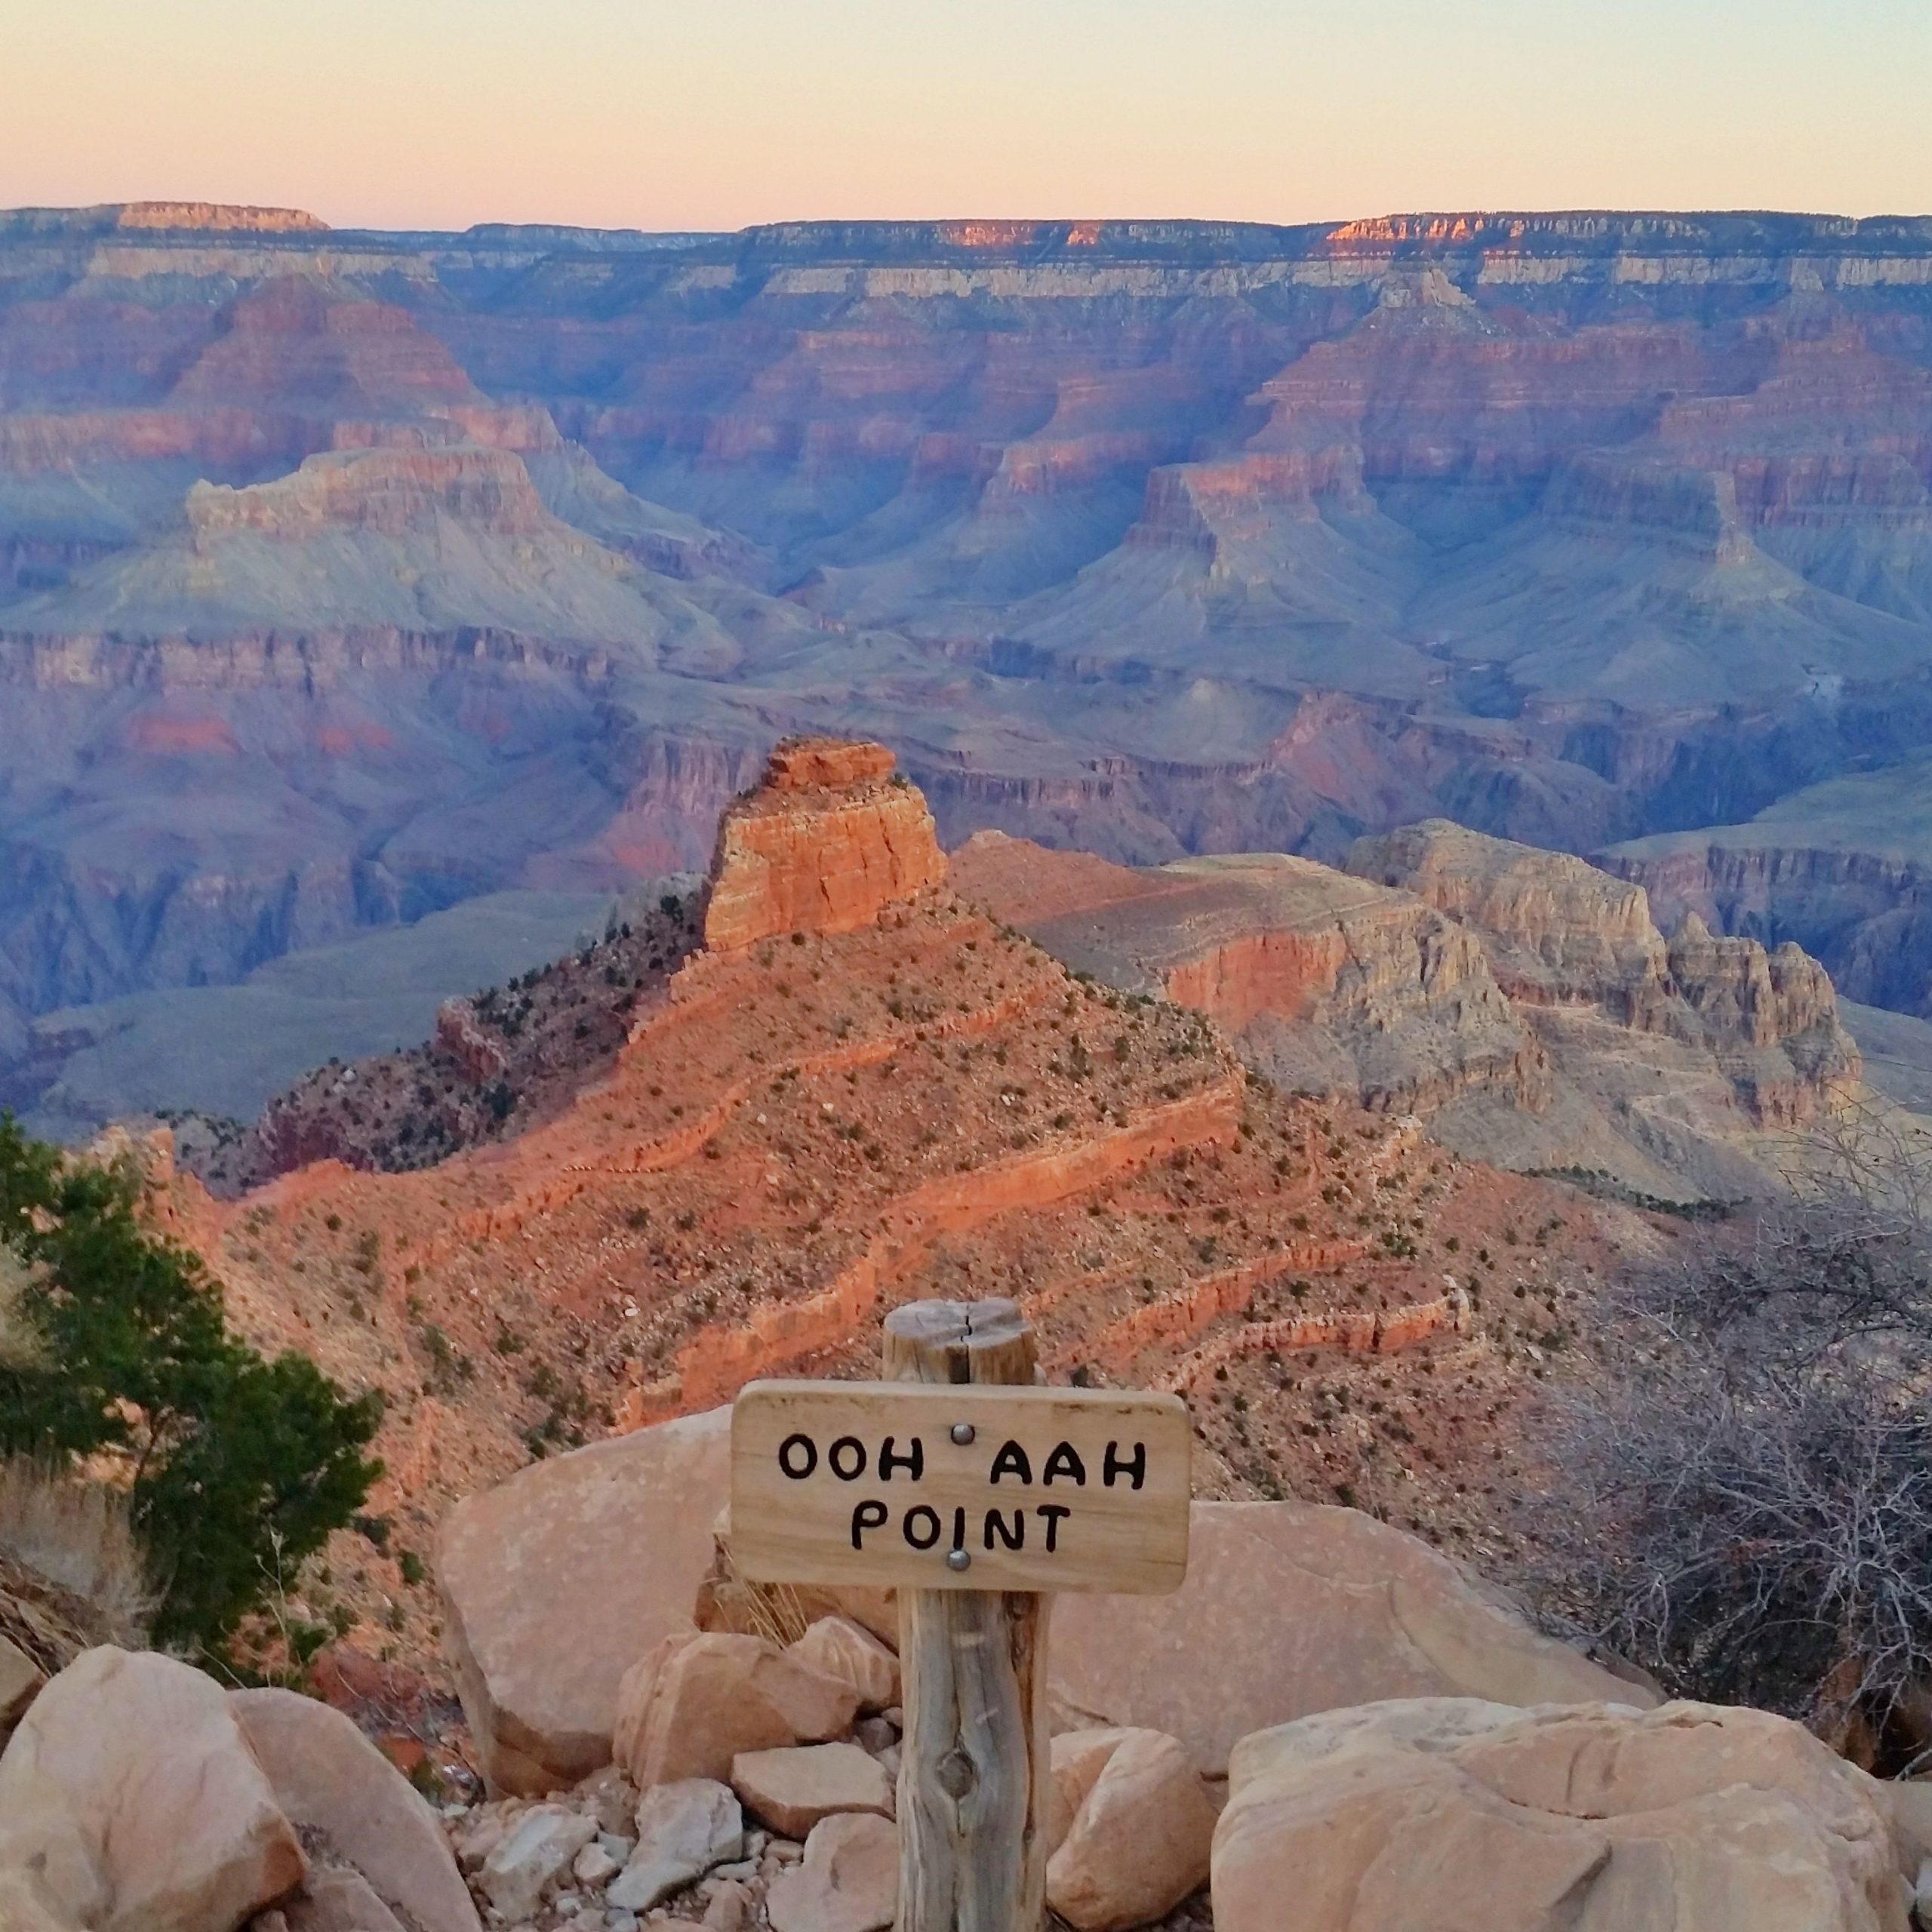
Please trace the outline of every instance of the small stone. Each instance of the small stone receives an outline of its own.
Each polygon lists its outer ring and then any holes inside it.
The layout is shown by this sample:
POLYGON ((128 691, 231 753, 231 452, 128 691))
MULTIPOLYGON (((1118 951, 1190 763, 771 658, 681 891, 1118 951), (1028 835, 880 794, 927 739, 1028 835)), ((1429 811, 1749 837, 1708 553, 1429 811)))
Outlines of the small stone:
POLYGON ((553 1909, 560 1918, 576 1918, 583 1910, 583 1900, 579 1895, 571 1893, 565 1893, 558 1895, 553 1903, 553 1909))
POLYGON ((597 1817, 600 1832, 619 1835, 629 1830, 639 1795, 636 1788, 619 1767, 609 1764, 590 1774, 577 1786, 573 1796, 583 1809, 585 1801, 597 1817))
POLYGON ((635 1914, 626 1910, 607 1910, 603 1921, 606 1932, 639 1932, 640 1920, 635 1914))
POLYGON ((728 1880, 718 1884, 706 1906, 703 1922, 714 1932, 743 1932, 755 1911, 755 1900, 751 1889, 743 1883, 728 1880))
POLYGON ((546 1888, 571 1864, 576 1855, 595 1835, 595 1822, 557 1803, 534 1805, 517 1820, 488 1857, 481 1869, 478 1882, 495 1908, 506 1917, 526 1916, 534 1910, 546 1888))
POLYGON ((876 1715, 862 1718, 854 1727, 854 1740, 875 1758, 897 1743, 899 1734, 882 1716, 876 1715))
POLYGON ((837 1743, 743 1753, 732 1761, 732 1784, 746 1807, 768 1826, 800 1839, 823 1818, 839 1812, 867 1812, 890 1817, 893 1809, 891 1782, 878 1762, 855 1745, 837 1743))
POLYGON ((621 1867, 628 1863, 634 1850, 635 1841, 632 1837, 608 1832, 599 1833, 596 1843, 613 1861, 616 1866, 621 1867))
POLYGON ((748 1881, 755 1877, 759 1869, 759 1861, 755 1859, 746 1859, 714 1867, 713 1876, 718 1879, 740 1881, 748 1881))
POLYGON ((728 1632, 690 1632, 666 1638, 626 1672, 619 1688, 614 1743, 614 1756, 640 1789, 694 1777, 723 1778, 740 1753, 841 1737, 848 1732, 858 1709, 859 1693, 846 1679, 827 1675, 761 1638, 728 1632))
POLYGON ((753 1829, 747 1832, 745 1844, 745 1852, 747 1857, 755 1859, 761 1857, 771 1841, 771 1834, 761 1829, 753 1829))
POLYGON ((622 1863, 611 1856, 599 1839, 588 1844, 577 1855, 571 1868, 573 1877, 579 1884, 593 1887, 604 1887, 622 1868, 622 1863))
POLYGON ((896 1705, 884 1710, 881 1714, 894 1728, 903 1734, 904 1726, 904 1716, 903 1709, 896 1705))
POLYGON ((774 1932, 881 1932, 893 1924, 897 1909, 899 1856, 897 1828, 888 1820, 869 1813, 843 1813, 825 1818, 814 1828, 805 1843, 801 1863, 773 1881, 766 1906, 774 1932))
POLYGON ((457 1839, 455 1849, 458 1865, 465 1873, 478 1872, 509 1829, 509 1819, 502 1815, 485 1815, 457 1839))
POLYGON ((709 1779, 690 1779, 655 1786, 646 1791, 637 1805, 637 1844, 606 1895, 609 1906, 632 1912, 648 1911, 671 1892, 693 1881, 717 1864, 740 1857, 743 1844, 743 1819, 738 1801, 728 1788, 709 1779))

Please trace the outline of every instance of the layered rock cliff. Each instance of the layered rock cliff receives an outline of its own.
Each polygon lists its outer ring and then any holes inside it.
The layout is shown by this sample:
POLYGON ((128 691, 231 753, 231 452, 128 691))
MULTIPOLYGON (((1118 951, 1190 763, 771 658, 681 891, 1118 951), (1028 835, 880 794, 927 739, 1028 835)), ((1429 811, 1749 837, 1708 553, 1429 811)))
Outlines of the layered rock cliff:
POLYGON ((761 785, 728 808, 721 822, 704 925, 705 945, 717 952, 795 933, 841 934, 875 924, 881 911, 945 880, 946 866, 924 799, 894 771, 894 756, 882 746, 816 739, 789 739, 774 749, 761 785))
POLYGON ((1472 1088, 1496 1091, 1534 1111, 1548 1100, 1548 1074, 1540 1050, 1499 988, 1480 940, 1411 894, 1385 891, 1312 862, 1275 854, 1203 858, 1140 872, 986 832, 970 839, 952 857, 953 888, 1016 924, 1069 965, 1130 992, 1158 995, 1206 1014, 1234 1036, 1247 1062, 1289 1090, 1342 1094, 1377 1112, 1431 1113, 1472 1088))
POLYGON ((1073 966, 1128 991, 1156 992, 1211 1014, 1232 1033, 1248 1063, 1286 1086, 1428 1117, 1438 1139, 1507 1166, 1601 1169, 1645 1192, 1669 1195, 1752 1192, 1776 1184, 1777 1131, 1807 1121, 1856 1088, 1861 1066, 1824 970, 1793 946, 1770 952, 1749 940, 1715 940, 1694 921, 1668 943, 1652 923, 1643 891, 1577 860, 1497 841, 1438 820, 1357 843, 1346 872, 1281 855, 1241 854, 1137 871, 983 833, 953 855, 952 881, 1073 966))

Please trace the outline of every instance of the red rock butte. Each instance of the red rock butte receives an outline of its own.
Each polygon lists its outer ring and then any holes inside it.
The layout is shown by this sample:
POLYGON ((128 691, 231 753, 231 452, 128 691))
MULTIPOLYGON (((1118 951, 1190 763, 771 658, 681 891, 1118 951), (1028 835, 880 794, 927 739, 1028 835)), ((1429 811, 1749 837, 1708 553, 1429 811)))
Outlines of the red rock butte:
POLYGON ((721 822, 704 932, 706 948, 721 953, 795 932, 839 934, 873 924, 884 908, 943 882, 947 872, 931 814, 918 790, 894 776, 894 755, 881 745, 826 738, 785 740, 772 752, 762 785, 734 801, 721 822))

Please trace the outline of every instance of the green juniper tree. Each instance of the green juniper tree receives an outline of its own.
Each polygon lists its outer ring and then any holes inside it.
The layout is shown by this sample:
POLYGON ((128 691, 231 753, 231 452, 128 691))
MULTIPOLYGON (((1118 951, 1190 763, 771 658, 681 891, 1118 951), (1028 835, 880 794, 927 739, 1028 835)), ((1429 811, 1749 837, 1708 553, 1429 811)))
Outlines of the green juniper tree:
POLYGON ((107 1454, 126 1471, 135 1526, 161 1589, 153 1632, 161 1641, 214 1648, 260 1604, 283 1567, 298 1564, 353 1515, 380 1468, 363 1454, 380 1419, 375 1397, 350 1401, 307 1358, 292 1352, 266 1361, 227 1329, 220 1290, 194 1255, 144 1228, 137 1214, 141 1183, 130 1168, 78 1163, 23 1134, 10 1116, 0 1116, 0 1239, 15 1283, 0 1344, 0 1452, 23 1452, 68 1463, 107 1454))

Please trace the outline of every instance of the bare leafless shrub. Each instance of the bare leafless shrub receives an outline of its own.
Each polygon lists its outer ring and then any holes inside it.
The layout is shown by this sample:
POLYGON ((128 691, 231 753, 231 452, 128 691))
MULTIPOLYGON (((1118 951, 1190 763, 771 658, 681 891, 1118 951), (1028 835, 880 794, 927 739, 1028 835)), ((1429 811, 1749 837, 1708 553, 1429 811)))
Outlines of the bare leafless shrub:
POLYGON ((1759 1705, 1803 1719, 1835 1741, 1911 1739, 1932 1681, 1932 1244, 1917 1147, 1862 1143, 1822 1149, 1801 1192, 1740 1226, 1687 1235, 1675 1263, 1631 1276, 1607 1293, 1600 1318, 1595 1372, 1546 1404, 1536 1461, 1549 1474, 1533 1502, 1534 1539, 1543 1553, 1533 1584, 1552 1620, 1646 1666, 1678 1694, 1759 1705))

